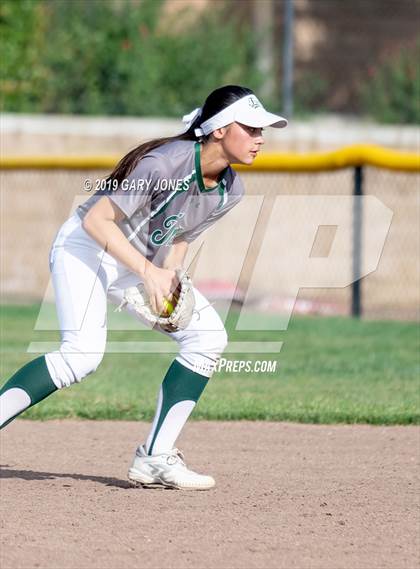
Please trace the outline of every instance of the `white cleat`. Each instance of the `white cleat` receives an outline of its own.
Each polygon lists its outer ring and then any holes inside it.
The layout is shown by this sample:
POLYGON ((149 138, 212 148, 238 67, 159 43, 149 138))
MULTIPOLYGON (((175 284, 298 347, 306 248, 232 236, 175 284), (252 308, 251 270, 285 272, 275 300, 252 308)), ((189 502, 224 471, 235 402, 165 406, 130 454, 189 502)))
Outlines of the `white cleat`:
POLYGON ((128 472, 128 479, 135 485, 140 485, 146 487, 164 487, 189 490, 207 490, 215 487, 215 481, 211 476, 201 475, 187 468, 183 455, 177 448, 162 454, 152 456, 148 456, 143 446, 139 446, 137 450, 131 467, 128 472))

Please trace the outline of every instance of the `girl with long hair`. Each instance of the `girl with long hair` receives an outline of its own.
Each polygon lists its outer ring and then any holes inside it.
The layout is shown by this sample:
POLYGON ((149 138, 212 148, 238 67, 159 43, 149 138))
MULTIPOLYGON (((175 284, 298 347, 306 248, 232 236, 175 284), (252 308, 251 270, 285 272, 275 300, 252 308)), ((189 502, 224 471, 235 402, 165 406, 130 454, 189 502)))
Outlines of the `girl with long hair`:
MULTIPOLYGON (((60 350, 48 353, 26 364, 9 379, 0 391, 0 426, 4 426, 28 408, 60 389, 79 382, 98 367, 105 351, 107 330, 106 325, 107 300, 120 305, 126 288, 142 282, 148 294, 152 310, 157 314, 164 312, 166 303, 178 286, 177 270, 182 269, 189 244, 239 202, 244 192, 239 177, 230 165, 234 163, 251 165, 263 144, 263 128, 269 126, 280 128, 288 125, 285 118, 267 112, 250 88, 228 85, 217 89, 208 96, 203 106, 184 117, 185 130, 177 136, 158 139, 142 144, 123 157, 106 181, 106 189, 91 196, 60 228, 50 251, 50 266, 61 333, 60 350)), ((159 392, 156 412, 147 440, 137 448, 128 476, 133 483, 145 486, 160 486, 184 489, 210 489, 216 484, 212 477, 194 472, 186 466, 182 453, 173 446, 205 387, 227 343, 226 331, 217 313, 200 292, 194 288, 196 314, 186 329, 173 332, 164 332, 178 344, 178 355, 168 369, 159 392)), ((127 310, 139 317, 128 305, 127 310)))

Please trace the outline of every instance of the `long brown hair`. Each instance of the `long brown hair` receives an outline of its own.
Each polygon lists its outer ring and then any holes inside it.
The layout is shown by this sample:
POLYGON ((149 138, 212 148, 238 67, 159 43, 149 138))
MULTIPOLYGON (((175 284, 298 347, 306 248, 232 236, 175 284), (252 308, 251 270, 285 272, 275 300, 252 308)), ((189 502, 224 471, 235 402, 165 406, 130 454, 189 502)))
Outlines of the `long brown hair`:
POLYGON ((213 116, 234 102, 248 95, 253 94, 252 90, 244 87, 233 85, 227 85, 214 90, 207 98, 203 106, 201 115, 197 117, 187 131, 182 134, 173 136, 154 139, 141 144, 125 155, 119 162, 112 172, 107 178, 107 181, 117 180, 119 184, 132 172, 142 157, 156 148, 172 141, 179 140, 190 140, 195 141, 200 139, 205 142, 211 136, 197 137, 194 131, 199 125, 213 116))

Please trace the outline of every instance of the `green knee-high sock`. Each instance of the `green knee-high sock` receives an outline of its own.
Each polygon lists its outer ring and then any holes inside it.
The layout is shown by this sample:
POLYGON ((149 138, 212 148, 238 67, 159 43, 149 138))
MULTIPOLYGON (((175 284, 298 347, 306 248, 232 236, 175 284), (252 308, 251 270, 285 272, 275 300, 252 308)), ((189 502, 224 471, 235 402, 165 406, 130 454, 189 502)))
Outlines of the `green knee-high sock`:
POLYGON ((45 356, 41 356, 23 366, 4 384, 0 391, 0 405, 1 417, 0 428, 4 427, 12 420, 25 410, 39 402, 58 389, 53 382, 47 368, 45 356), (28 404, 21 403, 25 397, 20 391, 11 391, 12 389, 25 391, 30 401, 28 404))
POLYGON ((170 450, 173 446, 175 441, 207 384, 209 378, 192 371, 175 360, 171 365, 163 381, 159 395, 158 405, 153 425, 146 444, 147 451, 149 455, 170 450))

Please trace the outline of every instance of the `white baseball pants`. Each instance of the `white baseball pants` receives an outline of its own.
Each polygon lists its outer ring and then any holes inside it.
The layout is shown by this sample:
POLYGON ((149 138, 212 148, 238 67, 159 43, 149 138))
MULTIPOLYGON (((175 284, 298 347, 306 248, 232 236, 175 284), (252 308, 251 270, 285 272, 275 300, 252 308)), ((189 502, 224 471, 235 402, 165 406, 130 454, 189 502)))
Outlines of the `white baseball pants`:
MULTIPOLYGON (((138 284, 140 278, 132 273, 101 248, 99 244, 86 233, 82 226, 80 218, 76 214, 63 224, 53 244, 50 254, 50 266, 56 299, 56 305, 61 333, 60 350, 45 354, 48 370, 57 388, 63 388, 80 381, 86 376, 96 370, 102 359, 106 347, 107 325, 107 299, 116 304, 121 302, 124 289, 138 284)), ((227 335, 220 317, 204 296, 198 290, 194 289, 197 311, 187 329, 173 333, 160 332, 170 337, 178 343, 179 351, 176 359, 184 366, 203 375, 211 376, 212 372, 200 371, 208 369, 218 360, 227 343, 227 335)), ((126 309, 138 319, 137 314, 128 307, 126 309)))

